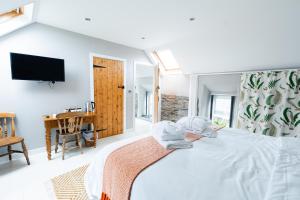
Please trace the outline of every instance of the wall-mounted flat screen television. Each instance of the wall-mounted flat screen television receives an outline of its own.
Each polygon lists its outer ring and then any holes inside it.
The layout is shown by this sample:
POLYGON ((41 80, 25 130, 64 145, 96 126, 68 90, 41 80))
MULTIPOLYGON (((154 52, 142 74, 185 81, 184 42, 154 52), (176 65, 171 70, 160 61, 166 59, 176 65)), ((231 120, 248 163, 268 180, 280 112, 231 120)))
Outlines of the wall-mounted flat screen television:
POLYGON ((37 56, 21 54, 17 53, 10 53, 12 80, 29 80, 42 81, 61 82, 65 82, 64 60, 62 59, 53 58, 37 56))

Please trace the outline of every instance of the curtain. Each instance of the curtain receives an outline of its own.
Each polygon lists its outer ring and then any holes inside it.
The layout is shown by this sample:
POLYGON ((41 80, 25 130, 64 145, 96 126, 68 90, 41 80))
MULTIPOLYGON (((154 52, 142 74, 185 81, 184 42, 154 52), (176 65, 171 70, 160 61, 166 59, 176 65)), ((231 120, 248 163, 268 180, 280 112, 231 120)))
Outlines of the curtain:
POLYGON ((283 71, 270 71, 250 73, 243 73, 241 77, 240 100, 239 104, 238 125, 239 128, 246 129, 254 133, 272 136, 285 136, 300 137, 300 96, 299 92, 300 86, 300 74, 299 70, 285 70, 283 71))

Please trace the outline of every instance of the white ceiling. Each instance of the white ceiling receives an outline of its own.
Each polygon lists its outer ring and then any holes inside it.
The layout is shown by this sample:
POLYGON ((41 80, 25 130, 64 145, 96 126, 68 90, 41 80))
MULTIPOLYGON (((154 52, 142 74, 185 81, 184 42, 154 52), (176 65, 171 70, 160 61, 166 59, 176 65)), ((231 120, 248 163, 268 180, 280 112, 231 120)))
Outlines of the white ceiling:
POLYGON ((182 0, 103 0, 49 0, 40 0, 38 16, 38 21, 47 24, 88 35, 95 37, 138 48, 145 49, 158 46, 175 40, 198 29, 193 24, 189 23, 188 19, 197 15, 201 9, 201 1, 191 0, 189 2, 182 0), (87 22, 83 19, 86 17, 92 18, 91 22, 87 22), (146 40, 140 38, 145 36, 146 40))
POLYGON ((300 66, 300 0, 294 0, 176 0, 75 0, 40 0, 37 15, 37 21, 43 23, 83 34, 111 41, 133 47, 149 51, 169 48, 173 53, 184 73, 206 73, 232 71, 238 71, 275 68, 292 67, 300 66), (85 22, 84 17, 92 18, 91 22, 85 22), (195 17, 196 21, 189 21, 189 17, 195 17), (143 41, 141 37, 147 37, 143 41))

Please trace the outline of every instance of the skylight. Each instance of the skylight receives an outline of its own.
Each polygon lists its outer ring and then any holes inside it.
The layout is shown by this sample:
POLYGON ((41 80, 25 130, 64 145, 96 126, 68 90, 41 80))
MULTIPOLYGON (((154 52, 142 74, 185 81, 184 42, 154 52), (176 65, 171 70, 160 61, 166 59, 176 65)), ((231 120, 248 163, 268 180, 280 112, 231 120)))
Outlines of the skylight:
POLYGON ((0 24, 8 21, 14 18, 15 17, 22 15, 24 13, 24 9, 25 8, 21 7, 16 9, 0 14, 0 24))
POLYGON ((156 52, 155 53, 159 61, 163 66, 166 71, 171 70, 178 70, 180 68, 171 50, 167 49, 168 50, 160 50, 156 52))
POLYGON ((0 13, 0 36, 6 34, 29 24, 33 21, 33 13, 34 3, 32 3, 24 6, 13 9, 3 13, 0 13))

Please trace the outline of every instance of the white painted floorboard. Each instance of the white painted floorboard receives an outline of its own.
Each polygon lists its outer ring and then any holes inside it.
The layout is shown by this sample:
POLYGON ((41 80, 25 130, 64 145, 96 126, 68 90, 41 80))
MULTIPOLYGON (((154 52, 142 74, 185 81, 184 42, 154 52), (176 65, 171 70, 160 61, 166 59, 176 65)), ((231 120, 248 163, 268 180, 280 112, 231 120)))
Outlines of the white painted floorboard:
POLYGON ((106 145, 116 141, 142 134, 149 134, 151 130, 151 123, 140 120, 136 120, 136 130, 116 136, 98 140, 97 144, 97 148, 84 148, 84 153, 82 154, 77 150, 65 153, 65 160, 61 160, 61 154, 59 151, 56 155, 52 150, 52 161, 47 160, 46 152, 40 153, 34 155, 30 155, 31 166, 27 165, 25 158, 21 158, 16 160, 6 162, 0 165, 0 200, 48 200, 52 199, 46 187, 51 178, 69 171, 89 163, 94 159, 96 154, 106 145))

